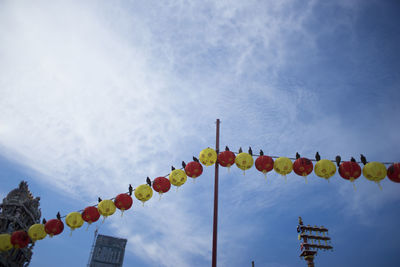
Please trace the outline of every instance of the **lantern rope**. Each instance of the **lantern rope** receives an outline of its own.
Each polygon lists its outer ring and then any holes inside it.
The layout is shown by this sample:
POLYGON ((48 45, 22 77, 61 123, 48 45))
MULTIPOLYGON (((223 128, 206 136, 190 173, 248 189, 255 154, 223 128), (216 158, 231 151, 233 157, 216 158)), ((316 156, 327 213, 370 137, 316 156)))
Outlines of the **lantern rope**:
MULTIPOLYGON (((166 178, 170 176, 170 173, 163 176, 159 176, 151 180, 148 177, 148 184, 151 188, 151 186, 156 178, 161 177, 162 177, 166 178)), ((250 146, 249 150, 249 154, 253 157, 258 157, 263 155, 265 154, 261 151, 260 150, 260 154, 253 154, 250 146)), ((361 161, 355 161, 353 157, 352 160, 353 162, 362 163, 365 165, 367 163, 366 159, 362 154, 361 156, 361 161)), ((320 156, 319 155, 317 151, 316 158, 317 159, 308 159, 311 161, 315 162, 319 161, 320 156)), ((329 160, 332 162, 336 162, 338 165, 341 160, 340 156, 339 155, 336 160, 329 160)), ((132 188, 130 184, 130 190, 124 194, 126 194, 132 195, 130 194, 137 188, 132 188)), ((61 216, 58 212, 57 217, 59 220, 63 219, 67 217, 67 215, 65 215, 61 216)), ((293 160, 297 160, 300 156, 297 152, 296 154, 296 158, 290 157, 288 157, 288 159, 293 160)), ((385 165, 394 164, 396 164, 393 162, 380 162, 385 165)), ((179 168, 180 170, 184 170, 186 165, 183 161, 182 163, 183 167, 179 168)), ((27 226, 26 228, 22 228, 21 230, 26 230, 24 231, 28 232, 28 229, 32 226, 27 226)), ((242 153, 242 149, 240 148, 239 152, 232 152, 237 155, 241 153, 242 153)), ((279 156, 268 156, 275 159, 280 158, 279 156)), ((76 212, 82 213, 85 210, 83 209, 82 209, 76 212)), ((98 207, 99 203, 100 202, 96 203, 98 204, 92 205, 94 207, 98 207)), ((113 201, 117 198, 115 197, 108 199, 113 201)), ((217 158, 214 163, 215 164, 219 164, 217 158)), ((194 160, 198 162, 197 158, 193 158, 194 160)), ((382 189, 379 183, 378 184, 381 190, 382 189)), ((174 166, 171 170, 175 170, 174 166)), ((228 147, 225 148, 229 151, 228 147)), ((98 200, 101 201, 101 199, 98 200)))
MULTIPOLYGON (((166 178, 169 177, 169 174, 163 176, 159 176, 157 177, 162 177, 166 178)), ((81 212, 80 213, 84 211, 84 209, 80 209, 82 210, 78 210, 77 212, 81 212)), ((67 215, 64 215, 59 218, 66 218, 67 215)), ((90 205, 96 207, 98 206, 98 203, 94 205, 90 205)), ((109 200, 115 200, 116 197, 114 197, 109 200)), ((126 192, 124 193, 126 194, 130 193, 128 192, 130 191, 126 192)), ((181 167, 180 169, 182 170, 185 169, 181 167)), ((154 178, 151 182, 153 183, 154 182, 154 178)), ((136 189, 134 188, 132 191, 133 191, 136 189)))
MULTIPOLYGON (((379 162, 385 165, 388 165, 393 164, 396 162, 379 162)), ((252 153, 251 156, 253 157, 257 157, 261 156, 260 154, 256 154, 252 153)), ((310 161, 317 162, 318 162, 318 160, 311 158, 306 158, 309 159, 310 161)), ((276 158, 280 158, 280 156, 275 156, 267 155, 270 157, 276 159, 276 158)), ((296 158, 294 157, 286 157, 291 160, 296 160, 296 158)), ((237 155, 243 152, 237 152, 231 151, 236 155, 237 155)), ((360 164, 364 162, 361 161, 354 161, 360 164)), ((336 160, 329 160, 331 161, 335 163, 336 163, 336 160)))

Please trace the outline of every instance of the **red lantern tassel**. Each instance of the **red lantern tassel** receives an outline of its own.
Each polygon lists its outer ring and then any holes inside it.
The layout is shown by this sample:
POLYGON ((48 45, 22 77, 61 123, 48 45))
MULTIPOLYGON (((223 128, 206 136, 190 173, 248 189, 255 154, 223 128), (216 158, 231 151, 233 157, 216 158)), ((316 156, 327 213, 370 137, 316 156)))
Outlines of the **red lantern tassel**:
POLYGON ((356 187, 354 181, 354 179, 352 178, 350 178, 350 182, 351 181, 353 185, 354 191, 356 191, 356 187))

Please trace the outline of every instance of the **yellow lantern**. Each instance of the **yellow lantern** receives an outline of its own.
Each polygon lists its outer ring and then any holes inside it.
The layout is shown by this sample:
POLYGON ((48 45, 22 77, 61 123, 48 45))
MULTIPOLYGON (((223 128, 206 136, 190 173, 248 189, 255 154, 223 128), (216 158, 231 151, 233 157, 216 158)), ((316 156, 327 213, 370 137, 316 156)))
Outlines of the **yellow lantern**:
POLYGON ((280 174, 285 177, 285 182, 286 180, 286 175, 292 172, 293 168, 293 166, 292 162, 289 158, 285 157, 280 157, 276 159, 274 163, 274 170, 279 174, 280 174))
POLYGON ((386 177, 387 171, 385 165, 379 162, 369 162, 364 166, 362 171, 365 178, 371 181, 378 183, 386 177))
POLYGON ((65 220, 67 225, 71 228, 71 231, 75 230, 73 229, 79 228, 83 225, 84 221, 82 217, 81 213, 77 212, 72 212, 68 214, 65 220))
POLYGON ((9 234, 0 234, 0 251, 7 251, 14 247, 13 246, 11 243, 11 235, 9 234))
POLYGON ((244 171, 250 169, 253 165, 253 161, 254 163, 252 156, 248 153, 242 152, 237 155, 235 159, 235 164, 236 164, 238 168, 242 169, 244 171))
POLYGON ((102 200, 98 205, 98 210, 100 214, 104 217, 104 219, 109 216, 115 213, 116 209, 116 207, 113 201, 111 200, 102 200))
POLYGON ((187 176, 185 172, 183 170, 179 169, 173 169, 169 176, 169 181, 170 179, 171 184, 178 187, 184 184, 187 180, 187 176))
POLYGON ((217 159, 217 154, 215 150, 211 148, 208 148, 204 149, 200 152, 199 159, 202 164, 206 166, 210 166, 216 163, 217 159))
POLYGON ((323 160, 320 160, 315 164, 314 171, 317 176, 323 178, 327 179, 329 182, 329 178, 333 176, 336 172, 336 168, 335 164, 331 161, 326 159, 321 159, 323 160))
POLYGON ((33 224, 28 230, 28 234, 32 241, 35 242, 35 241, 44 239, 47 235, 44 224, 33 224))
POLYGON ((144 206, 144 202, 145 202, 152 198, 153 192, 152 188, 148 185, 146 184, 142 184, 135 189, 134 194, 137 199, 141 201, 143 201, 142 202, 144 206))

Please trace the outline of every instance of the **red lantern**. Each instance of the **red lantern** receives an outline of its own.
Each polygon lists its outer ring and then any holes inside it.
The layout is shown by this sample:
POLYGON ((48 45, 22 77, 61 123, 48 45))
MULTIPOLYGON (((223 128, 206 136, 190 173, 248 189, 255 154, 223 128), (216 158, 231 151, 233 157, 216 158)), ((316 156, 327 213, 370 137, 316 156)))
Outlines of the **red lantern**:
POLYGON ((346 162, 342 162, 339 167, 339 173, 341 177, 347 180, 353 181, 361 176, 361 168, 357 162, 353 161, 344 161, 346 162))
POLYGON ((93 206, 88 206, 90 207, 86 207, 82 213, 82 219, 88 223, 90 224, 97 221, 98 220, 100 216, 99 212, 97 208, 93 206))
POLYGON ((164 177, 158 177, 154 179, 153 184, 152 186, 155 191, 161 194, 164 193, 168 192, 170 189, 171 185, 170 180, 164 177))
POLYGON ((274 163, 273 159, 271 157, 263 155, 261 155, 256 159, 255 163, 256 169, 261 172, 265 174, 273 169, 274 163))
POLYGON ((387 171, 387 175, 390 180, 397 183, 400 183, 400 163, 395 163, 390 166, 389 167, 387 171))
POLYGON ((130 208, 131 208, 133 201, 131 196, 125 193, 117 195, 117 196, 114 201, 115 205, 118 209, 123 210, 121 211, 127 210, 130 208))
POLYGON ((64 227, 64 226, 63 222, 59 219, 52 219, 48 221, 47 221, 45 225, 45 230, 47 234, 51 237, 54 235, 58 235, 59 234, 63 231, 64 227))
POLYGON ((296 174, 300 176, 304 176, 304 177, 310 174, 313 170, 313 164, 311 160, 302 157, 295 160, 295 161, 293 164, 293 169, 296 174))
POLYGON ((15 248, 24 248, 29 244, 30 240, 29 235, 24 231, 16 231, 12 233, 11 238, 11 242, 15 248))
POLYGON ((226 151, 220 152, 218 156, 218 163, 223 167, 228 167, 228 168, 235 164, 235 159, 236 157, 234 153, 228 150, 226 151))
POLYGON ((184 168, 186 175, 192 178, 195 178, 201 175, 203 171, 203 167, 202 166, 199 162, 194 161, 190 162, 184 167, 184 168))

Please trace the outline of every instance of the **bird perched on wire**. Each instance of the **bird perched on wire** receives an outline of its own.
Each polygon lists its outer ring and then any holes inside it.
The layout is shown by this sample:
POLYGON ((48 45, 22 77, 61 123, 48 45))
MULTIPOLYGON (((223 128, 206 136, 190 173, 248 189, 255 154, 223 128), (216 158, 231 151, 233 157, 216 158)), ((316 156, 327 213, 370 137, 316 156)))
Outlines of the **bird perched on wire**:
POLYGON ((299 153, 297 151, 296 153, 296 159, 299 159, 301 157, 299 153))
POLYGON ((318 152, 317 151, 315 157, 316 161, 319 161, 321 158, 318 152))
POLYGON ((129 193, 130 197, 131 196, 133 191, 133 186, 132 188, 131 184, 129 184, 129 189, 128 187, 129 193))
POLYGON ((360 154, 361 161, 365 166, 367 163, 366 157, 362 154, 360 154))
POLYGON ((146 182, 151 188, 151 181, 149 177, 146 178, 146 182))
POLYGON ((337 166, 339 167, 340 166, 341 158, 339 155, 335 157, 337 158, 335 159, 336 161, 337 166))
POLYGON ((243 151, 241 147, 239 149, 239 153, 242 153, 243 151))
POLYGON ((251 155, 253 155, 253 153, 251 147, 249 147, 248 153, 251 155))

